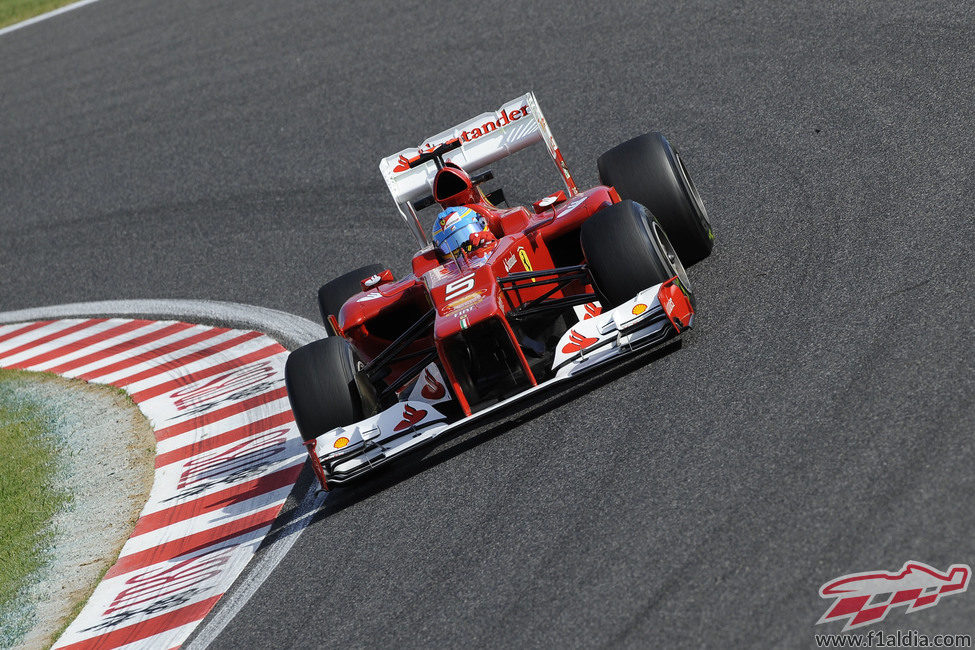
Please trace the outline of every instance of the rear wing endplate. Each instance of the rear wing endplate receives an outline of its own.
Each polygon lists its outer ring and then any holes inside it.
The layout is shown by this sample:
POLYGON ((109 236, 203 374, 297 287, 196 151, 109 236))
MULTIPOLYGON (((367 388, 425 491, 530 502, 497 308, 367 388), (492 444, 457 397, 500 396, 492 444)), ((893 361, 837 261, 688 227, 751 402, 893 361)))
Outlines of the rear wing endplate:
POLYGON ((545 145, 563 180, 569 196, 576 195, 578 191, 532 91, 502 105, 497 111, 484 113, 427 139, 418 148, 407 148, 380 161, 380 170, 401 215, 416 237, 421 247, 428 244, 426 233, 419 221, 413 202, 432 193, 432 186, 436 171, 435 165, 426 163, 410 170, 409 163, 421 153, 427 152, 452 139, 460 139, 461 147, 445 155, 444 160, 457 164, 471 174, 530 145, 541 142, 545 145))

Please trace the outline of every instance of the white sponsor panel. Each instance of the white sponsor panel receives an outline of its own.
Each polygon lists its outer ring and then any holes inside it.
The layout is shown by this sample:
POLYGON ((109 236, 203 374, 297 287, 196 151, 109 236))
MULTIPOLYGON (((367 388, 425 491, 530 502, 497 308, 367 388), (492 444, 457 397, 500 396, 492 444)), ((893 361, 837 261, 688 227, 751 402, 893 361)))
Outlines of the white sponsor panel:
POLYGON ((436 404, 451 400, 452 396, 444 380, 436 363, 431 363, 421 373, 417 381, 409 395, 408 400, 413 401, 419 401, 431 404, 436 404))
POLYGON ((443 132, 426 139, 419 147, 405 149, 380 161, 380 170, 397 203, 418 198, 430 192, 436 170, 433 164, 410 169, 407 162, 417 157, 419 152, 427 152, 454 138, 460 139, 462 147, 447 154, 444 159, 456 163, 470 173, 543 139, 536 120, 530 114, 528 95, 507 102, 496 111, 483 113, 443 132))
POLYGON ((573 309, 577 317, 580 321, 592 318, 600 314, 602 310, 599 301, 595 301, 581 305, 577 305, 573 307, 573 309))
POLYGON ((444 154, 444 161, 459 164, 469 174, 536 143, 543 143, 564 181, 568 195, 575 195, 577 190, 533 92, 529 92, 502 105, 497 111, 486 112, 424 140, 418 148, 408 148, 382 159, 379 166, 382 175, 401 215, 422 247, 428 244, 425 230, 421 226, 412 202, 431 193, 436 172, 435 164, 422 164, 410 169, 410 164, 422 154, 431 152, 438 146, 456 138, 462 146, 444 154))
POLYGON ((670 327, 669 321, 665 319, 639 327, 641 322, 647 320, 649 316, 662 313, 657 293, 661 285, 656 285, 641 292, 632 299, 607 312, 602 312, 597 303, 591 303, 575 308, 580 321, 563 334, 557 346, 554 364, 558 377, 567 377, 627 351, 642 340, 653 336, 670 327))
POLYGON ((409 435, 428 426, 433 423, 445 420, 445 416, 434 408, 430 403, 420 401, 408 400, 395 404, 382 412, 348 427, 340 427, 317 438, 318 445, 317 452, 322 458, 330 453, 347 448, 351 450, 364 442, 368 442, 379 450, 387 438, 395 438, 401 435, 409 435))

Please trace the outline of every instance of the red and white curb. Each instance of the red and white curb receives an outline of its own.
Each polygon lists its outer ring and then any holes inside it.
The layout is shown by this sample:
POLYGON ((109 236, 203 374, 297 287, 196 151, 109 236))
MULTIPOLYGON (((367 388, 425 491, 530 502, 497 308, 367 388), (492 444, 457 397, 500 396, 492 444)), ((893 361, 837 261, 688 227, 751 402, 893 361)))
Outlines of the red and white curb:
POLYGON ((131 536, 85 606, 55 644, 55 648, 149 647, 170 648, 181 645, 243 570, 275 520, 307 457, 291 415, 283 379, 287 349, 261 332, 168 321, 102 317, 47 320, 0 325, 0 367, 49 372, 124 389, 151 422, 158 442, 153 489, 131 536))

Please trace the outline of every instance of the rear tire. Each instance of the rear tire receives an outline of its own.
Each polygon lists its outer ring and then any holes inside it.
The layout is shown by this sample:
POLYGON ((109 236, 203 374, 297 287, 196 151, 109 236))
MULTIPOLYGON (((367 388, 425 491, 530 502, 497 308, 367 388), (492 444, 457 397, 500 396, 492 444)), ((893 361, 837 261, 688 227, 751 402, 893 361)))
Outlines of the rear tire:
POLYGON ((295 420, 304 440, 311 440, 337 427, 349 425, 364 419, 362 400, 355 379, 355 356, 350 344, 342 337, 328 337, 300 347, 288 356, 285 368, 285 379, 288 394, 295 420))
POLYGON ((337 334, 329 321, 329 315, 337 318, 340 309, 348 299, 362 291, 361 281, 374 275, 380 274, 386 268, 378 264, 371 264, 349 272, 321 286, 318 292, 318 301, 323 323, 332 335, 337 334))
POLYGON ((654 132, 636 137, 605 152, 597 161, 600 180, 603 184, 613 186, 622 199, 630 199, 643 205, 654 215, 667 233, 685 266, 689 266, 707 257, 713 248, 713 234, 703 202, 678 153, 661 133, 654 132))
POLYGON ((604 311, 611 309, 636 296, 639 292, 676 276, 686 294, 693 300, 693 295, 685 269, 662 227, 643 206, 630 200, 625 200, 599 210, 583 224, 580 235, 581 245, 597 294, 604 311))

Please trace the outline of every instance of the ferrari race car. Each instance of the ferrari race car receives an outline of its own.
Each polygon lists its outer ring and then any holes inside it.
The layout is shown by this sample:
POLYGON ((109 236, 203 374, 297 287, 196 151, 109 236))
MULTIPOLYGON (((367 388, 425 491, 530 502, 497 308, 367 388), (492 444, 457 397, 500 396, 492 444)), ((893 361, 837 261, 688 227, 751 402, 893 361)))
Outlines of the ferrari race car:
POLYGON ((317 294, 323 321, 333 335, 296 349, 286 361, 286 386, 295 418, 322 488, 352 480, 471 421, 558 382, 563 382, 636 351, 678 336, 694 324, 695 302, 685 267, 704 259, 712 250, 713 236, 705 208, 676 150, 659 132, 641 135, 609 150, 597 159, 601 185, 582 191, 578 190, 532 92, 477 117, 380 161, 380 169, 399 211, 421 247, 412 259, 412 273, 397 281, 390 270, 376 264, 356 269, 322 286, 317 294), (545 145, 565 186, 528 206, 508 207, 501 190, 486 193, 480 186, 494 177, 485 167, 536 142, 545 145), (430 239, 419 217, 422 209, 437 206, 430 239))

